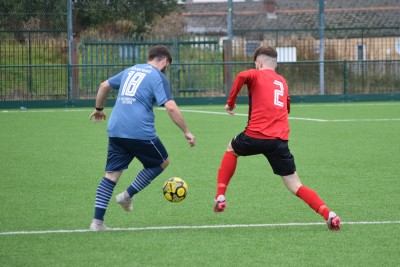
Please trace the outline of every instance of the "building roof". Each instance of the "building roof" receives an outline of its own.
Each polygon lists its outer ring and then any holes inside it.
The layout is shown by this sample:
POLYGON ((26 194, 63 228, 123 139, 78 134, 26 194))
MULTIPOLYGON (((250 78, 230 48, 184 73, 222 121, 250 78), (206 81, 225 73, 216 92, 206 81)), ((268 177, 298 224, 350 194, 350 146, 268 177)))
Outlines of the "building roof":
MULTIPOLYGON (((275 30, 318 29, 319 25, 319 0, 262 0, 256 1, 252 1, 238 2, 233 2, 233 31, 236 32, 254 30, 275 30)), ((392 27, 395 28, 387 33, 390 35, 400 36, 400 0, 331 0, 325 2, 325 29, 350 28, 373 28, 392 27)), ((193 3, 194 2, 181 4, 184 6, 182 14, 187 19, 187 32, 194 34, 204 34, 227 35, 227 1, 223 2, 209 2, 193 3)))

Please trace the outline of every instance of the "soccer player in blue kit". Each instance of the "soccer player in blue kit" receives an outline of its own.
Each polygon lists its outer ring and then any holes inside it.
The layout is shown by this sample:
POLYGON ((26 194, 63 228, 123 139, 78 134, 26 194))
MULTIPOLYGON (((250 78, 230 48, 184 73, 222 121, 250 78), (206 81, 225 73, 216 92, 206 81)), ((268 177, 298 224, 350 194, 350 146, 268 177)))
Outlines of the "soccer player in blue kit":
POLYGON ((118 90, 118 96, 114 107, 109 118, 107 130, 109 138, 107 160, 104 175, 97 188, 94 217, 89 230, 98 231, 110 229, 104 225, 104 217, 115 186, 123 172, 135 157, 143 164, 143 168, 137 175, 130 186, 123 192, 116 196, 117 203, 121 205, 124 210, 128 212, 132 210, 132 197, 149 185, 169 164, 168 154, 163 144, 155 132, 155 117, 153 111, 153 105, 164 106, 172 121, 180 128, 191 147, 195 145, 195 137, 190 131, 176 103, 171 95, 170 84, 163 72, 168 68, 172 61, 168 48, 164 46, 155 46, 149 50, 147 64, 138 64, 124 70, 118 74, 101 83, 96 98, 96 107, 88 119, 98 122, 106 119, 106 115, 103 110, 109 92, 113 89, 118 90))

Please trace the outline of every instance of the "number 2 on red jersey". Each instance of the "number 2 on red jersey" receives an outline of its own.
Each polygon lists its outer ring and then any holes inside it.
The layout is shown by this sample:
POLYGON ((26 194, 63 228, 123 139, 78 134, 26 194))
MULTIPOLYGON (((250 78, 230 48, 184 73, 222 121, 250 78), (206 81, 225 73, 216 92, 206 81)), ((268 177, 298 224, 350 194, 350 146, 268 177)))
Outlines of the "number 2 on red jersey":
POLYGON ((274 105, 282 107, 284 106, 284 103, 280 100, 282 96, 283 98, 284 92, 284 87, 282 82, 275 80, 274 83, 274 85, 278 85, 279 87, 279 89, 275 89, 274 92, 274 105))

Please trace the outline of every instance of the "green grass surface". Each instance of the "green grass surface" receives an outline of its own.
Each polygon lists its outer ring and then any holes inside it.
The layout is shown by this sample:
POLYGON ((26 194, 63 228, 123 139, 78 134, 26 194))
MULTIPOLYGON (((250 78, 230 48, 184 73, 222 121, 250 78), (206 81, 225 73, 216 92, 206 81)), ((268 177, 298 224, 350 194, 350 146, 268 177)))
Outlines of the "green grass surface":
MULTIPOLYGON (((133 213, 126 213, 112 200, 106 215, 106 224, 121 230, 104 232, 87 232, 93 215, 96 188, 104 173, 107 145, 106 122, 95 124, 87 120, 92 109, 14 110, 0 111, 0 170, 0 266, 397 266, 400 261, 399 251, 400 245, 400 102, 341 104, 294 104, 290 116, 291 131, 290 148, 295 157, 298 171, 304 185, 311 187, 321 196, 329 207, 341 216, 343 224, 340 232, 327 231, 322 218, 286 189, 262 156, 239 158, 238 166, 227 193, 228 207, 224 213, 214 214, 212 210, 217 171, 224 151, 230 139, 245 128, 247 106, 237 106, 237 116, 223 115, 223 106, 182 106, 184 117, 197 139, 197 146, 190 149, 180 130, 172 123, 164 110, 156 109, 157 131, 169 153, 171 161, 170 166, 147 188, 135 197, 133 213), (182 203, 169 203, 162 197, 162 183, 172 176, 182 177, 189 185, 188 197, 182 203)), ((121 178, 114 192, 114 196, 128 186, 141 167, 136 159, 121 178)))

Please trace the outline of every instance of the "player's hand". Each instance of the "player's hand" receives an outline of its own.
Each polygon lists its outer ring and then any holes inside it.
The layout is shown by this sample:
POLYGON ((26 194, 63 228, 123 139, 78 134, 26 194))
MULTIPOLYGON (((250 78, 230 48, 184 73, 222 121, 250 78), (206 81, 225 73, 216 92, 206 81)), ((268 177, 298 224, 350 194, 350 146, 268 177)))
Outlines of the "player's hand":
POLYGON ((190 146, 191 147, 195 146, 196 140, 195 136, 192 133, 188 132, 190 133, 185 133, 185 137, 188 142, 190 146))
POLYGON ((103 120, 106 120, 106 115, 103 110, 101 111, 94 110, 91 115, 90 114, 89 120, 93 120, 91 119, 94 118, 95 123, 100 122, 103 120))
POLYGON ((225 110, 226 110, 228 114, 233 115, 236 113, 234 112, 233 111, 236 106, 237 105, 231 106, 230 106, 226 104, 225 106, 225 110))

